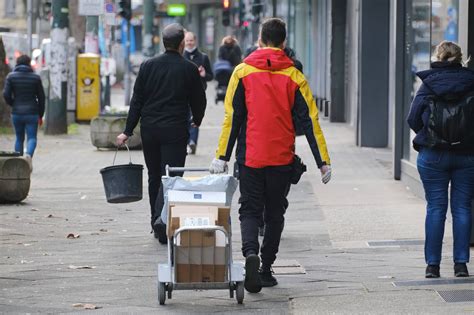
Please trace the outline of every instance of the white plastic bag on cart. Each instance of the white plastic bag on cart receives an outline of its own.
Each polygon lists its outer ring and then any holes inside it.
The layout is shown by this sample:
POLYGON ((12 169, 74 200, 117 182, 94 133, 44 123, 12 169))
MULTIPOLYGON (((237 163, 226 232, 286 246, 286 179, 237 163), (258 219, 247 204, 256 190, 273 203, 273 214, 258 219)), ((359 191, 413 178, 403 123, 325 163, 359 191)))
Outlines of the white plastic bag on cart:
POLYGON ((207 175, 207 176, 194 180, 187 180, 181 177, 170 177, 162 178, 163 191, 164 197, 164 206, 161 213, 161 219, 166 225, 168 213, 168 190, 191 191, 203 191, 226 192, 226 206, 231 206, 233 195, 237 187, 238 183, 237 179, 230 175, 207 175))

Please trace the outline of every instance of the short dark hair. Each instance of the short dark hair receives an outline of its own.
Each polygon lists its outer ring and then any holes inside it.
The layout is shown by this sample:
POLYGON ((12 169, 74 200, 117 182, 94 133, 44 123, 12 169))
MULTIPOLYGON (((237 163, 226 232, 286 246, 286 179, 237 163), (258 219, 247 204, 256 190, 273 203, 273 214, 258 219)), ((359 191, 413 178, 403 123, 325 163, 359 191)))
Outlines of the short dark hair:
POLYGON ((16 63, 18 65, 29 65, 27 66, 31 65, 31 58, 27 55, 22 55, 17 58, 16 63))
POLYGON ((261 40, 265 45, 270 46, 277 47, 281 45, 285 41, 286 37, 286 24, 282 19, 278 18, 269 18, 262 23, 260 32, 260 36, 261 40))
POLYGON ((163 31, 162 36, 163 44, 166 49, 169 49, 178 50, 179 47, 184 38, 184 34, 185 30, 184 29, 181 25, 177 23, 173 23, 165 27, 163 31))

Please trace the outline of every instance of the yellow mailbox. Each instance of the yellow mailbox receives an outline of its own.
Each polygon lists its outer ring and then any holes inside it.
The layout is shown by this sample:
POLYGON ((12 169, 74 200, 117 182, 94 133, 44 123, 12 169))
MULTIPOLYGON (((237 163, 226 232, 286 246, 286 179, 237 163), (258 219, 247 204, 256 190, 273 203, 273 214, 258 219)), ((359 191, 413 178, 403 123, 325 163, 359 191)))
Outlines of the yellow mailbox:
POLYGON ((84 54, 78 54, 77 61, 76 104, 77 104, 76 111, 76 119, 79 121, 89 121, 94 117, 98 115, 100 111, 100 56, 95 54, 88 53, 84 54))

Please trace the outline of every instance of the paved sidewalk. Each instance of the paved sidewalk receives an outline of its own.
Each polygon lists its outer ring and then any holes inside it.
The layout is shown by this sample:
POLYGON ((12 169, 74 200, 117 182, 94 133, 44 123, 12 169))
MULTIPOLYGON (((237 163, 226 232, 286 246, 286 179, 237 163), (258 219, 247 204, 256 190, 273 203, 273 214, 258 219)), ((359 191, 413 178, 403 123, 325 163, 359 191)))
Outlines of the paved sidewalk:
MULTIPOLYGON (((332 159, 334 174, 330 184, 323 185, 305 140, 298 136, 297 151, 309 167, 300 184, 292 187, 283 238, 277 262, 281 265, 302 267, 283 267, 276 270, 280 273, 287 271, 287 275, 277 275, 279 285, 256 294, 246 294, 243 306, 230 299, 227 291, 176 291, 164 307, 157 304, 156 263, 166 261, 166 247, 160 245, 149 232, 149 212, 145 170, 144 175, 144 200, 128 204, 106 204, 99 169, 112 163, 113 151, 95 149, 91 144, 88 125, 80 125, 77 134, 58 136, 39 136, 29 197, 20 205, 0 205, 0 313, 78 313, 86 311, 74 304, 93 304, 101 308, 92 312, 99 314, 131 313, 138 314, 166 313, 179 314, 237 313, 246 314, 352 314, 356 313, 375 314, 451 314, 474 313, 474 302, 446 303, 436 291, 474 290, 474 277, 469 278, 467 283, 442 284, 435 280, 416 285, 412 282, 396 285, 392 283, 416 280, 424 281, 423 238, 425 204, 400 182, 392 180, 389 151, 354 147, 351 128, 344 124, 332 124, 322 121, 332 159), (406 240, 400 245, 378 241, 406 240), (65 238, 69 233, 80 234, 78 239, 65 238)), ((216 146, 223 114, 223 104, 214 105, 212 86, 208 94, 208 109, 201 131, 197 155, 188 157, 187 166, 208 166, 216 146)), ((452 233, 449 218, 446 230, 442 279, 454 280, 452 273, 452 233)), ((232 209, 234 258, 240 261, 240 233, 237 214, 238 208, 236 192, 232 209)), ((0 150, 12 149, 14 137, 1 135, 0 150)), ((142 151, 132 151, 132 162, 144 164, 142 151)), ((127 153, 120 151, 117 160, 128 161, 127 153)))

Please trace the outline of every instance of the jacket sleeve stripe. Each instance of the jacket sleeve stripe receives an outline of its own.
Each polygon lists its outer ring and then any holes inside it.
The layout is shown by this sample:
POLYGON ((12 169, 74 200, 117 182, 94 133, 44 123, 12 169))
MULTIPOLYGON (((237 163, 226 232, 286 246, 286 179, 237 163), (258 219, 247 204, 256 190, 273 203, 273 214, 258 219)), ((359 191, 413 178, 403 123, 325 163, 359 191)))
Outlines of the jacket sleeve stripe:
MULTIPOLYGON (((301 80, 299 83, 299 92, 301 95, 307 108, 307 114, 311 120, 312 132, 312 136, 316 140, 317 150, 319 154, 319 158, 326 164, 330 164, 330 160, 329 155, 327 149, 326 142, 319 123, 318 113, 318 109, 313 97, 310 89, 306 80, 301 80)), ((322 165, 318 165, 319 167, 322 165)))
POLYGON ((226 158, 230 149, 231 152, 236 139, 231 140, 231 135, 238 133, 234 130, 237 126, 233 124, 234 112, 234 99, 237 88, 239 84, 239 79, 237 75, 237 67, 233 73, 229 82, 224 102, 224 106, 225 112, 222 128, 221 134, 219 140, 218 148, 216 152, 216 158, 227 159, 231 157, 226 158))

